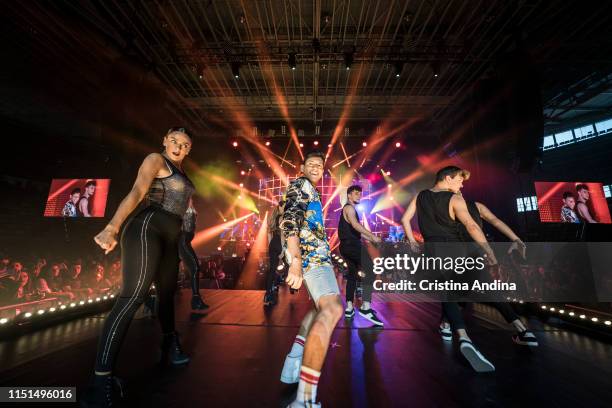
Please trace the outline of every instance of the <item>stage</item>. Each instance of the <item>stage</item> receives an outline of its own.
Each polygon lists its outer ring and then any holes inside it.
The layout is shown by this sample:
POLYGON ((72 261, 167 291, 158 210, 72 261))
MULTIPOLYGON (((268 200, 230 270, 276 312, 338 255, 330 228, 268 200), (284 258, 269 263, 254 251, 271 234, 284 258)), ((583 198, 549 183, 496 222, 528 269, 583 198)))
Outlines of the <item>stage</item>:
MULTIPOLYGON (((510 337, 512 333, 495 311, 477 304, 467 318, 469 333, 481 350, 496 366, 496 373, 476 374, 458 352, 456 345, 442 342, 436 330, 440 308, 435 304, 412 304, 399 301, 385 302, 375 295, 374 306, 386 324, 384 329, 370 328, 365 320, 356 315, 352 323, 342 320, 335 331, 321 379, 319 395, 324 407, 381 407, 582 406, 608 406, 609 379, 612 375, 612 345, 583 335, 545 325, 536 320, 529 321, 540 343, 540 348, 527 348, 513 344, 510 337)), ((154 365, 160 337, 157 321, 139 314, 132 324, 120 355, 116 373, 128 382, 127 398, 122 406, 173 407, 201 406, 212 407, 285 407, 297 388, 280 383, 279 377, 284 358, 298 329, 299 322, 310 304, 305 291, 292 296, 282 287, 277 306, 266 312, 262 306, 263 292, 246 290, 202 290, 203 297, 211 307, 208 313, 192 314, 189 308, 190 293, 184 289, 177 297, 177 329, 182 333, 183 345, 193 358, 189 366, 162 371, 154 365)), ((97 337, 104 315, 99 315, 75 320, 0 343, 0 385, 76 386, 81 393, 93 369, 97 337)))

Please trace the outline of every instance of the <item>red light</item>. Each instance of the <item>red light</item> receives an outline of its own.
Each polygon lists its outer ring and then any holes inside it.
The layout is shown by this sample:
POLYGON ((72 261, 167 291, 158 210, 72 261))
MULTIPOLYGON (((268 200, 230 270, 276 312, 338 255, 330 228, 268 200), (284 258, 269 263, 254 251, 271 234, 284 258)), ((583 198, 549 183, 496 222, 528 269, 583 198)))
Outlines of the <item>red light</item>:
POLYGON ((395 147, 397 148, 401 147, 401 143, 400 142, 396 142, 395 147))
POLYGON ((332 146, 332 144, 328 144, 328 148, 331 148, 332 146))
POLYGON ((268 141, 266 141, 265 144, 266 146, 270 146, 270 142, 268 141))
POLYGON ((299 144, 300 148, 304 147, 303 143, 301 143, 299 144))
POLYGON ((220 251, 223 249, 221 247, 217 247, 217 250, 220 251))
POLYGON ((319 142, 318 141, 314 141, 314 145, 317 146, 318 146, 319 142))
POLYGON ((367 142, 363 142, 362 145, 363 147, 367 147, 367 142))
POLYGON ((238 147, 238 142, 235 141, 232 143, 233 147, 238 147))

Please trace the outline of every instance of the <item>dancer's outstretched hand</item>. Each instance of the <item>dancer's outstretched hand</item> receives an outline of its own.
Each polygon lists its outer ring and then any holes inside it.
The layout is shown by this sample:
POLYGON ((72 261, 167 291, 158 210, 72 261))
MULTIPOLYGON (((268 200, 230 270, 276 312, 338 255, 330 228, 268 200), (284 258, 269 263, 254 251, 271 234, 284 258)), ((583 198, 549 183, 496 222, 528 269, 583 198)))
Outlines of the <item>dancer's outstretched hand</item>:
POLYGON ((298 289, 301 287, 303 279, 302 269, 301 262, 295 261, 290 265, 286 281, 290 288, 294 289, 298 289))
POLYGON ((94 241, 103 249, 105 250, 105 254, 107 254, 115 248, 117 244, 116 233, 110 230, 105 228, 105 229, 94 237, 94 241))

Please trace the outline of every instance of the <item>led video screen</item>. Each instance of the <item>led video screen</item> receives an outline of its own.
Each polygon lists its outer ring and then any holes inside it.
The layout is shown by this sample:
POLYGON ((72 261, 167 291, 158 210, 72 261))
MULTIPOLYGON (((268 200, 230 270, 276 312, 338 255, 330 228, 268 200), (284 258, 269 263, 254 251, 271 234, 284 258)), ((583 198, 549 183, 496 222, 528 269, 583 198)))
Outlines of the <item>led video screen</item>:
POLYGON ((592 182, 535 182, 535 186, 539 212, 541 222, 554 223, 600 223, 611 224, 611 220, 609 208, 605 197, 602 183, 592 182))
POLYGON ((111 179, 53 179, 51 185, 44 212, 44 217, 60 217, 73 218, 104 217, 106 205, 111 179))

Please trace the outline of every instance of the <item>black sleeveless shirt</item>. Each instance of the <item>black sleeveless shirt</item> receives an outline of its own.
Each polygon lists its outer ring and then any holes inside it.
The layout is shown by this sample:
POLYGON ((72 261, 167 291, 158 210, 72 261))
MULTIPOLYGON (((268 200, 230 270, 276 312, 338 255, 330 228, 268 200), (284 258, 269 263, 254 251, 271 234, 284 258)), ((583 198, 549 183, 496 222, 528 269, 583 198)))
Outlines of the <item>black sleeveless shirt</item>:
MULTIPOLYGON (((354 228, 349 222, 345 220, 344 215, 344 208, 349 205, 352 205, 347 203, 343 208, 340 218, 338 229, 338 235, 341 245, 353 245, 353 246, 361 244, 361 233, 354 228)), ((360 220, 357 211, 355 211, 358 223, 360 220)))
POLYGON ((146 197, 147 203, 151 206, 159 207, 164 210, 178 216, 182 219, 185 215, 187 209, 189 205, 189 201, 192 195, 195 190, 194 186, 187 176, 180 170, 167 158, 162 156, 168 168, 171 172, 171 175, 161 178, 154 178, 146 197))
POLYGON ((420 192, 416 201, 416 206, 419 228, 425 242, 451 242, 462 241, 459 228, 460 223, 452 219, 449 214, 449 203, 454 193, 447 191, 434 192, 428 189, 420 192))

